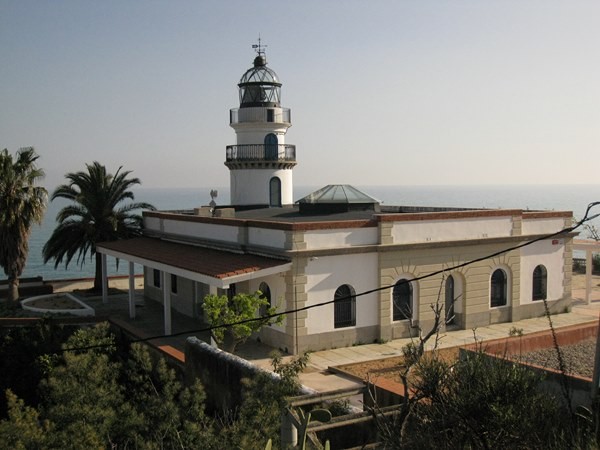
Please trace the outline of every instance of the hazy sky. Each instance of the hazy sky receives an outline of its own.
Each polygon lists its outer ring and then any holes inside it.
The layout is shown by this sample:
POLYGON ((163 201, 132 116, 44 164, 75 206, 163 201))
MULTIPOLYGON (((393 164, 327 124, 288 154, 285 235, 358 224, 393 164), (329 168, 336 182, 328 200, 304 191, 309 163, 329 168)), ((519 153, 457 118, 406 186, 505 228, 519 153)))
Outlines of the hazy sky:
POLYGON ((600 0, 486 1, 258 1, 61 1, 0 0, 0 149, 35 145, 47 174, 46 183, 51 190, 67 172, 80 170, 96 159, 114 171, 120 164, 142 179, 144 187, 227 187, 230 175, 224 164, 226 145, 236 144, 234 131, 228 126, 229 109, 238 106, 238 81, 255 57, 251 46, 260 34, 267 47, 267 59, 282 81, 282 106, 292 109, 292 123, 285 142, 297 145, 298 164, 293 172, 296 185, 347 183, 358 185, 597 183, 600 170, 600 0))

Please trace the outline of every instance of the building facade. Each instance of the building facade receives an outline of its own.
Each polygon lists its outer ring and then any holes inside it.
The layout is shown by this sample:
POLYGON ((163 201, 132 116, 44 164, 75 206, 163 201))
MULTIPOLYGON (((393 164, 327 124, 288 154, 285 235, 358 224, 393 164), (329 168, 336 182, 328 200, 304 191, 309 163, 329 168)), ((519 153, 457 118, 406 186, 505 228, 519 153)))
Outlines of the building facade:
MULTIPOLYGON (((144 237, 100 244, 96 248, 103 255, 129 261, 132 278, 134 262, 144 267, 144 295, 164 304, 165 333, 170 334, 172 309, 199 319, 199 329, 203 324, 201 303, 207 294, 260 291, 286 316, 282 324, 263 328, 259 337, 265 343, 291 353, 376 342, 412 336, 433 327, 438 307, 443 329, 471 329, 499 322, 510 322, 544 314, 544 299, 552 312, 563 312, 571 306, 572 233, 555 234, 571 225, 572 212, 384 206, 350 186, 329 186, 293 204, 291 171, 296 164, 295 147, 285 143, 285 134, 292 121, 290 111, 280 106, 281 85, 275 73, 266 67, 266 60, 260 48, 253 66, 240 79, 240 107, 230 111, 230 123, 237 135, 237 144, 226 148, 226 165, 230 170, 231 206, 218 208, 206 207, 175 212, 164 211, 144 212, 144 237)), ((130 293, 130 314, 136 316, 135 303, 130 293)))

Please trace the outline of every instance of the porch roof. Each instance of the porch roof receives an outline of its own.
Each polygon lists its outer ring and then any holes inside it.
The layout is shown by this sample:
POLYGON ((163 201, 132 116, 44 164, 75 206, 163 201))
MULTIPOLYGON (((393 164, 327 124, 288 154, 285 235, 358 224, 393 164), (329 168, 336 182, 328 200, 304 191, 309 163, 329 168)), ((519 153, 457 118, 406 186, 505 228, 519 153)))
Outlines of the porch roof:
POLYGON ((140 237, 131 239, 99 243, 95 249, 100 253, 196 281, 221 288, 227 288, 230 284, 288 271, 291 267, 291 262, 284 260, 249 254, 241 254, 168 241, 155 238, 140 237))

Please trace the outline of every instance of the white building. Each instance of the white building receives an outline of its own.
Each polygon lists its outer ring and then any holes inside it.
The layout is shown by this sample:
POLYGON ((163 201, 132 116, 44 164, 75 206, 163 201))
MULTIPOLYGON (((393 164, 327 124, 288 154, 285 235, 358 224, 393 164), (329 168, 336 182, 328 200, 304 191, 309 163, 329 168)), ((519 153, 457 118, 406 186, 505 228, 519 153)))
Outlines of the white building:
MULTIPOLYGON (((240 107, 231 110, 230 123, 236 132, 237 144, 227 147, 225 163, 230 170, 231 207, 214 209, 204 207, 186 212, 144 212, 145 237, 101 244, 96 248, 102 254, 129 261, 133 277, 133 263, 144 265, 145 295, 165 304, 165 333, 171 333, 170 316, 172 308, 201 320, 201 304, 206 293, 263 291, 279 311, 303 310, 287 314, 283 324, 262 329, 261 341, 292 353, 407 337, 419 326, 425 330, 433 324, 432 304, 442 304, 446 317, 444 328, 469 328, 543 315, 545 298, 553 312, 562 312, 571 305, 572 233, 546 237, 572 224, 571 212, 383 206, 349 185, 328 186, 292 204, 292 170, 296 163, 295 147, 285 144, 285 134, 291 123, 290 110, 280 107, 281 85, 275 72, 268 68, 260 46, 256 60, 240 81, 240 107), (520 248, 503 251, 535 239, 539 241, 520 248)), ((131 315, 135 315, 134 295, 130 295, 131 315)))

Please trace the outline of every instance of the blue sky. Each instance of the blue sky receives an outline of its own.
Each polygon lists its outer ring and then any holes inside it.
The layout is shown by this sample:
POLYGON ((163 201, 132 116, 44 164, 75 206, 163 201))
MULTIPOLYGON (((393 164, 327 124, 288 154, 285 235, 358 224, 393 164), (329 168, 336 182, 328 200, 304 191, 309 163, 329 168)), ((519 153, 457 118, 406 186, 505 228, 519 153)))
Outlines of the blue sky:
POLYGON ((346 183, 358 185, 400 185, 597 183, 600 163, 600 1, 325 1, 62 1, 0 0, 0 147, 15 151, 22 146, 36 146, 50 190, 63 180, 63 175, 97 159, 114 171, 121 165, 142 179, 144 187, 205 187, 229 185, 229 173, 223 164, 226 145, 235 144, 235 134, 228 124, 229 109, 238 106, 237 82, 255 57, 251 47, 260 33, 267 46, 267 59, 282 81, 282 104, 292 110, 293 125, 285 141, 297 145, 298 166, 294 170, 294 182, 299 185, 346 183))

